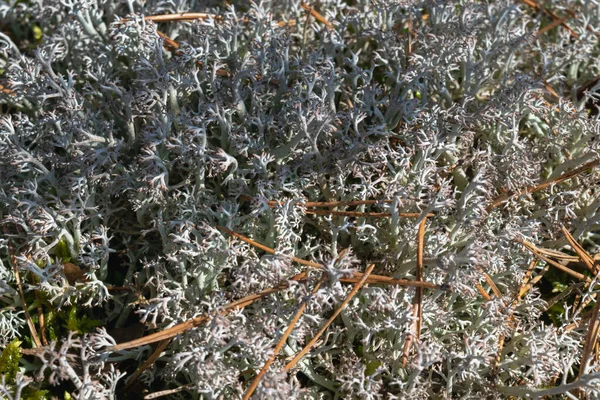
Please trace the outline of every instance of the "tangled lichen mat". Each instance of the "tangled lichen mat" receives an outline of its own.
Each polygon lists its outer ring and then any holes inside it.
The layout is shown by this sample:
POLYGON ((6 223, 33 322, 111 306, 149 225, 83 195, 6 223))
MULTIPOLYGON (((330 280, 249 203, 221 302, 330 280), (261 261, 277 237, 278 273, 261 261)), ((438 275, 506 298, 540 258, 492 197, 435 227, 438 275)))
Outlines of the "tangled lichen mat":
POLYGON ((600 7, 595 0, 404 1, 386 0, 257 1, 139 0, 5 0, 0 7, 0 399, 324 399, 568 399, 600 397, 598 274, 600 270, 600 7))

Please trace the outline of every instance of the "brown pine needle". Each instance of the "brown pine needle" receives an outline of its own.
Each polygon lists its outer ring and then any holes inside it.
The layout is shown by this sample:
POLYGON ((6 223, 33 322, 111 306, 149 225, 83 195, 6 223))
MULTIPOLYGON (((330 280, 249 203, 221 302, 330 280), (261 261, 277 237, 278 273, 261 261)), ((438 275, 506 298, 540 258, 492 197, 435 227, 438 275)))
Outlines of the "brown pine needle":
MULTIPOLYGON (((318 202, 308 202, 298 203, 298 205, 309 208, 314 207, 327 207, 350 206, 368 205, 383 204, 389 204, 393 202, 392 200, 352 200, 350 201, 340 201, 318 202)), ((270 206, 274 206, 278 204, 284 204, 280 201, 272 200, 267 203, 270 206)), ((252 200, 249 196, 247 199, 252 200)))
POLYGON ((478 283, 475 285, 477 290, 479 291, 483 298, 487 301, 491 301, 492 298, 491 297, 483 287, 481 284, 478 283))
POLYGON ((536 257, 544 261, 562 271, 582 281, 591 282, 590 278, 567 267, 559 263, 544 256, 538 252, 536 247, 532 244, 527 241, 522 239, 519 239, 516 241, 522 244, 536 257))
POLYGON ((328 30, 333 30, 333 26, 332 25, 328 20, 306 3, 302 2, 301 1, 300 5, 303 9, 309 12, 317 21, 322 23, 327 26, 328 30))
POLYGON ((204 20, 211 19, 221 21, 225 18, 216 14, 185 12, 184 13, 168 14, 157 15, 151 16, 145 16, 144 20, 148 21, 159 22, 182 21, 192 21, 200 19, 204 20))
POLYGON ((318 340, 328 327, 337 317, 353 297, 357 294, 360 289, 366 282, 368 277, 375 267, 375 263, 368 266, 368 267, 360 281, 356 283, 356 284, 339 307, 336 310, 332 316, 328 320, 319 330, 317 333, 301 351, 284 367, 284 371, 289 372, 297 363, 310 349, 318 340))
POLYGON ((126 392, 130 390, 137 379, 143 372, 156 362, 162 353, 167 347, 171 343, 171 339, 166 339, 160 342, 159 342, 154 352, 150 356, 132 375, 129 379, 124 389, 126 392))
MULTIPOLYGON (((130 341, 118 344, 107 350, 113 352, 133 348, 172 338, 195 327, 202 325, 210 320, 210 315, 205 314, 186 321, 164 330, 130 341)), ((268 295, 289 287, 289 281, 300 281, 306 279, 306 274, 300 273, 288 280, 281 282, 278 286, 264 290, 257 294, 246 296, 243 298, 225 305, 217 314, 223 315, 235 310, 243 308, 268 295)))
POLYGON ((596 275, 597 271, 594 258, 587 252, 583 248, 568 231, 563 225, 561 229, 564 235, 572 248, 577 254, 582 262, 586 265, 593 275, 596 275))
POLYGON ((554 19, 554 21, 548 25, 543 28, 542 28, 537 32, 537 36, 540 36, 558 26, 563 24, 572 17, 572 15, 568 15, 568 16, 558 19, 554 19))
POLYGON ((490 276, 484 271, 482 267, 478 266, 476 267, 482 274, 486 282, 490 287, 492 291, 497 298, 501 298, 502 294, 490 276))
MULTIPOLYGON (((157 30, 158 36, 162 38, 164 42, 165 47, 172 51, 173 51, 177 54, 180 54, 180 47, 179 43, 169 37, 163 33, 157 30)), ((229 72, 221 69, 216 70, 216 75, 227 78, 231 76, 229 72)), ((196 64, 198 67, 202 67, 203 63, 201 61, 197 61, 196 64)))
MULTIPOLYGON (((421 282, 414 280, 398 279, 390 277, 372 274, 368 278, 366 283, 371 284, 375 284, 396 285, 401 286, 421 288, 432 289, 440 289, 440 286, 429 282, 421 282)), ((355 283, 359 281, 364 274, 359 272, 355 272, 352 277, 348 278, 339 278, 340 282, 347 283, 355 283)))
MULTIPOLYGON (((392 213, 376 212, 368 212, 346 211, 324 210, 306 210, 305 213, 315 215, 334 215, 338 216, 361 217, 384 218, 388 218, 392 216, 392 213)), ((410 218, 418 218, 422 213, 398 213, 399 217, 410 218)), ((433 214, 427 214, 428 216, 433 214)))
POLYGON ((600 301, 597 299, 591 315, 588 329, 584 344, 584 347, 578 373, 577 380, 584 374, 591 355, 598 341, 598 336, 600 333, 600 322, 599 318, 600 310, 600 301))
POLYGON ((576 176, 586 171, 599 165, 600 159, 596 159, 587 163, 582 166, 571 171, 567 172, 560 176, 546 181, 538 185, 530 186, 517 191, 512 191, 501 195, 495 198, 487 207, 488 212, 507 201, 511 198, 515 196, 529 194, 545 189, 555 184, 559 184, 576 176))
MULTIPOLYGON (((422 294, 423 296, 422 288, 416 288, 413 300, 413 323, 411 329, 411 333, 408 335, 404 346, 402 358, 402 367, 404 368, 407 362, 411 346, 415 338, 417 342, 420 340, 420 336, 422 320, 422 294)), ((417 236, 417 256, 416 279, 418 281, 422 281, 424 249, 425 240, 424 240, 427 217, 424 217, 419 226, 417 236)))
POLYGON ((521 299, 533 286, 539 282, 544 275, 549 269, 550 265, 546 264, 542 270, 541 269, 540 273, 533 278, 521 288, 518 295, 518 299, 521 299))
MULTIPOLYGON (((27 324, 30 331, 31 337, 36 347, 42 347, 42 342, 41 342, 34 324, 28 309, 27 303, 25 299, 24 293, 15 255, 15 250, 12 242, 9 242, 9 251, 10 261, 12 265, 15 278, 21 302, 25 315, 25 319, 27 324)), ((6 225, 5 227, 4 225, 3 230, 6 235, 8 234, 6 225)))
MULTIPOLYGON (((560 19, 556 13, 549 9, 541 6, 533 0, 519 0, 523 3, 537 10, 542 11, 550 16, 555 21, 560 19)), ((560 24, 564 28, 575 38, 579 38, 579 35, 574 31, 563 21, 561 21, 560 24)))
MULTIPOLYGON (((259 373, 255 378, 244 396, 242 400, 248 400, 258 386, 259 382, 264 376, 275 359, 283 347, 287 340, 303 313, 308 303, 309 296, 301 305, 291 320, 286 330, 277 344, 273 352, 259 373)), ((314 287, 311 293, 311 297, 315 295, 326 278, 324 273, 321 278, 314 287)))
POLYGON ((146 400, 154 399, 178 393, 184 390, 191 388, 195 386, 195 384, 186 384, 188 385, 183 385, 176 388, 164 390, 156 392, 155 392, 145 395, 143 399, 146 400))
MULTIPOLYGON (((270 254, 275 254, 275 250, 252 240, 244 236, 225 227, 217 226, 217 229, 221 230, 245 242, 266 252, 270 254)), ((323 266, 320 264, 295 257, 292 257, 292 261, 299 263, 299 264, 319 269, 323 269, 323 266)))
MULTIPOLYGON (((367 283, 374 284, 383 284, 405 286, 435 289, 440 289, 439 285, 427 282, 423 282, 401 279, 378 275, 370 275, 368 278, 367 283)), ((275 250, 257 242, 227 228, 218 225, 217 228, 235 237, 270 254, 274 254, 275 250)), ((300 264, 322 270, 325 269, 323 265, 292 256, 292 260, 300 264)), ((344 277, 340 278, 340 282, 347 283, 355 283, 362 279, 363 273, 355 272, 352 277, 344 277)))
POLYGON ((527 270, 524 276, 523 282, 522 283, 520 289, 522 288, 529 282, 537 264, 537 259, 533 258, 529 265, 527 270))

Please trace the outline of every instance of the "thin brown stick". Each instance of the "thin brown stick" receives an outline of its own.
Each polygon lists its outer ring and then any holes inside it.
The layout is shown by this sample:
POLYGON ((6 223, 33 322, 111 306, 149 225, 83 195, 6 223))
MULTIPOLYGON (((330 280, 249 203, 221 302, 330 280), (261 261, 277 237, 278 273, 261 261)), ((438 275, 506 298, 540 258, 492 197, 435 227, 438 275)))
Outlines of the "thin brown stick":
POLYGON ((505 193, 497 197, 488 205, 487 210, 488 212, 515 196, 529 194, 542 190, 555 184, 559 184, 576 176, 586 171, 599 165, 600 159, 596 159, 585 164, 581 167, 577 168, 558 177, 546 181, 538 185, 531 186, 515 191, 505 193))
POLYGON ((299 353, 284 367, 284 371, 289 372, 296 364, 310 349, 318 340, 319 338, 340 313, 353 297, 357 294, 360 289, 366 282, 368 277, 375 267, 375 264, 370 264, 367 268, 362 278, 353 288, 342 303, 328 320, 319 330, 317 333, 299 353))
POLYGON ((520 289, 518 295, 518 299, 521 299, 535 284, 541 280, 545 273, 549 270, 550 266, 549 264, 546 264, 539 274, 537 275, 522 287, 520 289))
MULTIPOLYGON (((12 265, 15 278, 21 302, 25 315, 25 319, 31 334, 32 339, 36 347, 42 347, 42 344, 28 309, 27 303, 25 299, 24 293, 15 255, 15 249, 13 244, 10 240, 8 245, 10 261, 12 265)), ((4 233, 8 234, 6 225, 3 228, 4 233)))
MULTIPOLYGON (((404 368, 406 365, 413 340, 419 341, 420 337, 422 318, 422 297, 423 293, 421 288, 416 288, 413 300, 413 321, 411 331, 407 337, 404 346, 402 358, 402 367, 404 368)), ((424 238, 427 219, 425 216, 419 225, 417 236, 417 255, 416 278, 417 281, 422 281, 423 262, 424 252, 424 238)))
POLYGON ((159 391, 148 394, 144 396, 144 400, 156 399, 157 398, 162 397, 181 392, 182 391, 193 387, 196 384, 186 384, 188 385, 183 385, 176 388, 159 391))
MULTIPOLYGON (((339 216, 360 217, 383 218, 388 218, 392 216, 392 213, 378 212, 368 212, 346 211, 324 210, 306 210, 305 213, 315 215, 332 215, 339 216)), ((399 213, 397 216, 407 218, 417 218, 421 216, 421 213, 399 213)), ((427 214, 428 216, 433 214, 427 214)))
POLYGON ((482 273, 486 282, 490 287, 492 291, 497 298, 501 298, 502 294, 490 276, 484 271, 482 267, 478 266, 475 267, 482 273))
MULTIPOLYGON (((307 305, 310 297, 303 302, 291 320, 286 330, 283 334, 273 351, 273 353, 268 359, 259 373, 255 378, 245 394, 242 400, 248 400, 253 393, 275 359, 283 347, 287 340, 303 313, 307 305)), ((326 278, 324 273, 321 278, 314 287, 311 293, 311 297, 315 295, 326 278)))
POLYGON ((171 339, 166 339, 159 342, 155 350, 145 362, 139 367, 136 370, 129 379, 127 383, 124 388, 125 393, 126 392, 130 391, 139 376, 154 363, 156 362, 162 353, 168 346, 171 342, 171 339))
MULTIPOLYGON (((551 10, 543 7, 539 5, 539 4, 532 0, 519 0, 523 3, 537 10, 542 11, 550 16, 554 20, 560 20, 559 16, 551 10)), ((563 21, 559 24, 564 28, 575 38, 579 38, 579 35, 572 29, 563 21)))
POLYGON ((491 297, 483 287, 481 284, 477 283, 475 286, 476 288, 482 296, 486 301, 491 301, 492 298, 491 297))
MULTIPOLYGON (((193 318, 169 328, 134 340, 118 344, 107 350, 113 352, 133 348, 172 338, 186 331, 204 324, 210 320, 210 315, 204 313, 203 315, 193 318)), ((289 287, 289 281, 300 281, 306 278, 306 274, 301 273, 286 281, 284 281, 275 287, 264 290, 257 294, 250 295, 225 305, 217 314, 224 315, 236 309, 243 308, 268 295, 289 287)))
POLYGON ((597 275, 596 274, 598 270, 595 264, 594 258, 587 252, 583 248, 568 231, 563 225, 561 229, 564 235, 572 248, 577 254, 579 258, 588 268, 593 275, 597 275))
POLYGON ((591 315, 588 329, 584 344, 584 347, 581 360, 578 374, 577 379, 581 378, 581 377, 585 372, 590 356, 594 349, 598 341, 598 336, 600 333, 600 321, 599 317, 600 313, 600 302, 596 298, 596 303, 594 307, 591 315))
POLYGON ((573 16, 571 15, 567 15, 566 17, 558 19, 554 19, 553 22, 543 28, 542 28, 537 32, 537 36, 540 36, 558 26, 563 24, 573 16))
MULTIPOLYGON (((407 287, 411 287, 429 289, 440 289, 440 286, 429 282, 421 282, 414 280, 398 279, 379 275, 371 274, 368 278, 366 283, 371 284, 376 284, 395 285, 407 287)), ((352 277, 348 278, 341 277, 339 282, 348 283, 355 283, 359 281, 364 274, 359 272, 355 272, 352 277)))
POLYGON ((333 30, 333 26, 332 25, 328 20, 306 3, 301 1, 300 5, 303 9, 307 11, 319 22, 323 23, 329 30, 333 30))
MULTIPOLYGON (((217 229, 221 230, 245 242, 266 252, 270 254, 275 254, 275 250, 252 240, 244 236, 225 227, 217 226, 217 229)), ((292 261, 299 263, 299 264, 319 269, 323 269, 323 266, 320 264, 302 259, 297 257, 292 257, 292 261)))
POLYGON ((220 21, 224 20, 224 17, 219 15, 206 13, 202 13, 184 12, 186 13, 166 14, 150 16, 145 16, 144 20, 148 21, 159 22, 182 21, 188 22, 200 19, 204 20, 209 19, 220 21))
MULTIPOLYGON (((383 284, 416 287, 434 289, 439 289, 440 286, 432 283, 401 279, 378 275, 370 275, 368 279, 367 283, 372 284, 383 284)), ((275 250, 257 242, 227 228, 218 225, 217 228, 235 237, 270 254, 274 254, 275 250)), ((324 266, 320 264, 316 263, 296 257, 292 257, 292 260, 300 264, 322 270, 324 266)), ((351 277, 341 277, 339 280, 344 283, 356 283, 362 278, 363 274, 359 272, 355 272, 351 277)))
POLYGON ((519 239, 516 241, 522 244, 535 256, 540 259, 550 264, 560 270, 582 281, 590 282, 591 280, 590 278, 567 267, 557 262, 546 257, 539 253, 534 245, 527 241, 522 239, 519 239))

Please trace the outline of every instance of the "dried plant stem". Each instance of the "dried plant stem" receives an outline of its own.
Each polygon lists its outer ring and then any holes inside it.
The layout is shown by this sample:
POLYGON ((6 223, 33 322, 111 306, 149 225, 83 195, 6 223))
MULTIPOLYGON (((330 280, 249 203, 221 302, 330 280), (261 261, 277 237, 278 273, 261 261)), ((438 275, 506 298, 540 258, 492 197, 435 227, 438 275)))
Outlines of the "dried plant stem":
POLYGON ((513 191, 508 193, 505 193, 495 198, 487 207, 488 212, 515 196, 534 193, 549 187, 555 184, 559 184, 576 176, 592 168, 594 168, 600 164, 600 159, 596 159, 585 164, 581 167, 575 169, 555 178, 546 181, 538 185, 530 186, 517 191, 513 191))
POLYGON ((334 29, 333 28, 332 24, 324 17, 305 2, 301 2, 300 5, 303 9, 307 11, 319 22, 324 24, 330 30, 334 29))
POLYGON ((577 254, 579 258, 587 267, 593 275, 596 275, 598 271, 598 267, 595 265, 595 261, 593 257, 583 249, 583 248, 568 231, 563 225, 561 229, 564 235, 572 248, 577 254))
MULTIPOLYGON (((383 284, 418 287, 433 289, 439 289, 440 286, 432 283, 393 278, 379 275, 370 275, 367 283, 376 284, 383 284)), ((275 254, 275 250, 257 242, 227 228, 218 225, 217 228, 235 237, 270 254, 275 254)), ((299 258, 293 256, 291 260, 303 265, 311 267, 321 270, 325 268, 323 265, 299 258)), ((352 277, 344 277, 340 278, 340 281, 346 283, 355 283, 362 278, 363 274, 359 272, 355 272, 352 277)))
POLYGON ((537 32, 537 36, 540 36, 549 31, 560 25, 565 24, 565 22, 571 18, 572 18, 572 15, 566 15, 568 16, 562 18, 556 19, 553 20, 553 22, 543 28, 542 28, 537 32))
MULTIPOLYGON (((169 339, 195 327, 202 325, 210 320, 210 315, 204 314, 167 329, 131 341, 118 344, 107 350, 113 352, 133 348, 157 342, 162 340, 169 339)), ((282 282, 275 287, 264 290, 257 294, 250 295, 226 305, 216 313, 223 315, 240 308, 243 308, 268 295, 290 287, 288 281, 300 281, 307 278, 306 273, 300 273, 288 280, 282 282)))
POLYGON ((368 277, 375 267, 375 264, 370 264, 367 268, 362 278, 353 288, 342 303, 324 325, 320 328, 318 332, 292 360, 284 367, 284 371, 289 372, 296 364, 310 349, 329 326, 341 312, 343 309, 358 292, 362 286, 366 283, 368 277))
MULTIPOLYGON (((560 20, 560 17, 556 13, 549 9, 541 6, 533 0, 519 0, 523 3, 537 10, 542 11, 547 14, 555 21, 560 20)), ((572 29, 563 21, 560 21, 559 24, 565 28, 574 38, 579 38, 579 35, 572 29)))
POLYGON ((171 342, 171 339, 166 339, 159 342, 155 350, 145 362, 139 367, 136 370, 129 379, 124 389, 126 392, 130 390, 137 379, 142 373, 154 363, 156 362, 162 353, 168 346, 171 342))
MULTIPOLYGON (((402 359, 402 367, 404 368, 408 360, 410 350, 413 340, 419 341, 422 321, 422 297, 423 295, 422 288, 416 288, 414 297, 413 298, 413 323, 404 345, 402 359)), ((425 235, 425 228, 427 220, 426 216, 419 225, 417 236, 417 255, 416 278, 417 281, 422 281, 425 235)))
MULTIPOLYGON (((324 210, 306 210, 305 212, 306 214, 321 215, 334 215, 339 216, 360 217, 383 218, 388 218, 394 215, 391 213, 368 212, 346 211, 324 210)), ((399 213, 398 216, 408 218, 418 218, 422 213, 399 213)))
MULTIPOLYGON (((252 240, 244 236, 225 227, 217 226, 218 229, 223 231, 249 244, 266 252, 270 254, 275 254, 275 250, 252 240)), ((319 269, 321 269, 324 267, 320 264, 316 263, 299 258, 295 257, 292 257, 292 261, 299 263, 299 264, 319 269)))
MULTIPOLYGON (((15 254, 15 249, 13 243, 9 241, 8 246, 10 259, 13 269, 13 271, 21 302, 25 315, 25 319, 27 324, 30 331, 31 337, 36 347, 42 347, 42 343, 40 339, 28 309, 27 303, 25 299, 23 288, 15 254)), ((3 230, 6 236, 8 236, 7 226, 3 226, 3 230)))
POLYGON ((151 393, 144 396, 144 399, 147 400, 154 399, 178 393, 184 390, 191 388, 196 385, 192 384, 186 384, 188 385, 183 385, 173 389, 169 389, 151 393))
POLYGON ((539 252, 536 246, 529 242, 523 239, 518 239, 517 242, 521 243, 525 247, 535 256, 562 271, 576 278, 581 281, 591 282, 590 278, 567 267, 553 260, 546 257, 539 252))
MULTIPOLYGON (((273 353, 265 363, 265 364, 259 373, 255 378, 245 394, 242 400, 248 400, 258 386, 260 381, 266 373, 283 347, 287 340, 303 313, 311 297, 308 297, 300 306, 288 325, 288 326, 273 351, 273 353)), ((321 278, 317 283, 311 292, 311 296, 314 296, 320 288, 321 284, 325 281, 326 277, 323 273, 321 278)))

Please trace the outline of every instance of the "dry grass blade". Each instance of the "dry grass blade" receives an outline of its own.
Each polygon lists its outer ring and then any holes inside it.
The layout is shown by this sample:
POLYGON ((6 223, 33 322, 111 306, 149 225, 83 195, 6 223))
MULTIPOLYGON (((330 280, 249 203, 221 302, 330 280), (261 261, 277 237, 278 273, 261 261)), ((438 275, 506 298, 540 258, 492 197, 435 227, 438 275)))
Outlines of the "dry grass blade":
POLYGON ((563 24, 572 17, 572 15, 568 15, 568 16, 558 19, 554 19, 553 22, 543 28, 542 28, 537 32, 537 36, 540 36, 558 26, 563 24))
POLYGON ((374 269, 375 264, 370 264, 367 268, 362 278, 353 288, 342 303, 328 320, 319 330, 317 333, 301 351, 284 367, 284 371, 289 372, 290 369, 294 367, 299 360, 306 354, 328 327, 337 317, 353 297, 357 294, 360 289, 366 282, 368 277, 374 269))
POLYGON ((585 164, 581 167, 575 169, 555 178, 546 181, 538 185, 530 186, 517 191, 508 192, 497 197, 488 205, 487 210, 488 212, 515 196, 529 194, 542 190, 552 185, 561 183, 574 177, 586 171, 599 165, 600 159, 596 159, 585 164))
POLYGON ((333 28, 332 24, 324 17, 310 6, 307 3, 301 2, 300 5, 303 9, 309 12, 317 21, 322 23, 327 26, 328 29, 332 30, 333 28))
POLYGON ((497 298, 501 298, 502 294, 489 275, 484 271, 482 267, 478 266, 476 267, 482 274, 486 282, 490 287, 492 291, 497 298))
MULTIPOLYGON (((315 215, 332 215, 339 216, 360 217, 383 218, 388 218, 392 216, 392 213, 367 212, 347 211, 323 210, 306 210, 305 213, 315 215)), ((418 218, 422 213, 398 213, 399 217, 412 218, 418 218)))
POLYGON ((582 247, 568 231, 563 225, 561 229, 564 235, 572 248, 577 254, 582 262, 586 265, 593 275, 596 275, 597 271, 594 258, 588 253, 582 247))
MULTIPOLYGON (((275 250, 252 240, 244 236, 225 227, 217 226, 217 229, 221 230, 245 242, 266 252, 270 254, 275 254, 275 250)), ((324 267, 320 264, 316 263, 299 258, 295 257, 291 257, 293 261, 303 265, 319 269, 321 269, 324 267)))
MULTIPOLYGON (((383 284, 405 286, 426 288, 433 289, 439 289, 441 286, 427 282, 423 282, 401 279, 378 275, 369 275, 367 283, 373 284, 383 284)), ((275 253, 274 249, 267 247, 225 227, 217 226, 217 228, 229 234, 270 254, 274 254, 275 253)), ((292 256, 292 260, 302 265, 313 267, 320 270, 324 269, 323 265, 292 256)), ((340 278, 340 282, 347 283, 355 283, 362 279, 363 273, 355 272, 352 277, 344 277, 340 278)))
POLYGON ((144 396, 144 400, 147 400, 154 399, 170 395, 175 394, 187 389, 191 388, 195 386, 194 384, 186 384, 188 385, 183 385, 173 389, 169 389, 151 393, 144 396))
MULTIPOLYGON (((411 329, 411 333, 408 335, 404 346, 402 358, 402 367, 404 368, 407 362, 411 346, 415 337, 417 342, 420 340, 420 336, 422 320, 422 294, 423 296, 422 288, 416 288, 413 300, 413 323, 411 329)), ((422 277, 424 252, 424 244, 425 228, 427 220, 425 216, 419 225, 417 236, 417 256, 416 279, 418 281, 422 281, 422 277)))
MULTIPOLYGON (((414 280, 399 279, 385 276, 371 274, 368 278, 366 283, 372 284, 396 285, 400 286, 420 288, 433 289, 440 289, 440 286, 429 282, 421 282, 414 280)), ((357 272, 351 277, 347 278, 342 277, 339 280, 344 283, 355 283, 362 279, 363 273, 357 272)))
POLYGON ((482 296, 486 301, 491 301, 492 298, 491 297, 483 287, 480 283, 476 284, 476 288, 482 296))
POLYGON ((596 300, 596 303, 594 307, 591 315, 588 329, 584 344, 584 347, 578 375, 577 378, 579 379, 584 374, 591 355, 598 341, 598 336, 600 333, 600 322, 599 318, 600 310, 600 301, 596 300))
POLYGON ((549 270, 550 264, 546 264, 539 274, 537 275, 520 288, 518 295, 518 299, 520 299, 528 293, 531 288, 541 280, 545 273, 549 270))
POLYGON ((129 391, 140 375, 156 361, 171 342, 171 339, 166 339, 160 342, 159 342, 154 352, 150 356, 132 375, 129 379, 123 391, 129 391))
MULTIPOLYGON (((367 205, 384 204, 389 204, 393 202, 392 200, 353 200, 349 201, 340 201, 318 202, 306 202, 298 203, 298 205, 305 207, 311 208, 316 207, 328 207, 351 206, 367 205)), ((270 206, 280 205, 284 202, 273 200, 266 202, 270 206)), ((243 197, 247 200, 252 200, 252 198, 248 197, 243 197)))
MULTIPOLYGON (((519 0, 523 3, 537 10, 542 11, 547 14, 555 21, 560 20, 560 17, 550 9, 541 6, 533 0, 519 0)), ((558 23, 565 28, 574 38, 579 38, 579 35, 572 29, 563 21, 558 23)))
POLYGON ((567 267, 555 261, 550 259, 539 253, 536 247, 532 244, 525 240, 519 239, 517 241, 525 246, 535 256, 562 271, 582 281, 590 282, 591 280, 590 278, 567 267))
MULTIPOLYGON (((130 341, 118 344, 107 350, 114 352, 133 348, 172 338, 195 327, 202 325, 210 320, 210 315, 204 314, 164 330, 130 341)), ((306 279, 306 274, 302 273, 293 277, 287 281, 281 282, 278 286, 262 291, 258 294, 250 295, 226 305, 217 313, 223 315, 236 309, 243 308, 268 295, 289 287, 288 281, 300 281, 306 279)))
MULTIPOLYGON (((17 285, 19 295, 21 302, 25 315, 25 319, 31 334, 32 339, 36 347, 42 347, 42 342, 41 342, 34 324, 30 314, 28 308, 23 289, 20 275, 17 264, 15 253, 15 249, 12 242, 9 241, 8 245, 10 260, 13 268, 13 272, 15 277, 15 281, 17 285)), ((4 233, 8 236, 7 226, 4 226, 3 229, 4 233)))
MULTIPOLYGON (((258 386, 261 380, 268 370, 270 366, 274 361, 276 357, 279 353, 302 315, 308 303, 309 296, 301 305, 290 322, 287 328, 274 349, 273 353, 265 363, 265 364, 248 389, 242 400, 248 400, 258 386)), ((323 273, 321 278, 314 287, 311 293, 311 297, 315 295, 320 288, 321 284, 325 281, 326 277, 323 273)))
POLYGON ((224 19, 223 17, 215 14, 203 13, 188 13, 165 14, 150 16, 145 16, 144 20, 148 21, 159 22, 182 21, 192 21, 200 19, 204 20, 207 19, 211 19, 220 21, 224 19))

